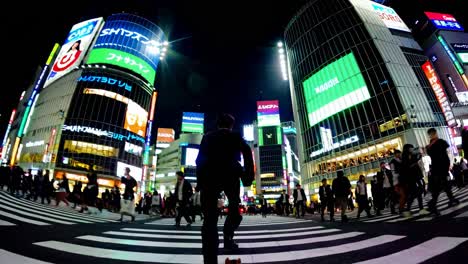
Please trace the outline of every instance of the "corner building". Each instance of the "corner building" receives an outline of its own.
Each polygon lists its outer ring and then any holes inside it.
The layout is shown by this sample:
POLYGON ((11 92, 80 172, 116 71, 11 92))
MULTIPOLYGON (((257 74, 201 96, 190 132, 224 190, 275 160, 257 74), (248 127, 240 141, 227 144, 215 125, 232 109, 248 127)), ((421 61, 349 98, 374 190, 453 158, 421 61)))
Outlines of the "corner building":
POLYGON ((158 53, 165 38, 161 29, 146 19, 130 14, 116 14, 107 18, 105 24, 99 27, 95 36, 89 39, 89 50, 82 47, 83 61, 77 61, 69 71, 49 82, 40 92, 23 139, 24 145, 18 163, 25 169, 33 168, 33 175, 37 169, 50 169, 54 177, 60 179, 65 174, 72 185, 77 181, 87 182, 85 175, 91 168, 98 173, 99 193, 118 185, 126 167, 131 168, 131 174, 141 185, 145 181, 143 164, 144 152, 149 142, 156 98, 154 83, 159 57, 158 53))
POLYGON ((426 132, 429 127, 436 127, 441 137, 451 141, 444 117, 428 81, 425 77, 421 67, 427 60, 422 50, 412 37, 409 29, 391 8, 366 0, 312 0, 302 7, 286 28, 284 36, 289 67, 291 94, 297 132, 302 181, 314 200, 317 199, 318 189, 323 178, 334 179, 338 170, 343 170, 353 184, 361 174, 371 177, 379 170, 380 161, 388 162, 393 155, 395 149, 400 149, 408 142, 423 149, 428 143, 426 132))

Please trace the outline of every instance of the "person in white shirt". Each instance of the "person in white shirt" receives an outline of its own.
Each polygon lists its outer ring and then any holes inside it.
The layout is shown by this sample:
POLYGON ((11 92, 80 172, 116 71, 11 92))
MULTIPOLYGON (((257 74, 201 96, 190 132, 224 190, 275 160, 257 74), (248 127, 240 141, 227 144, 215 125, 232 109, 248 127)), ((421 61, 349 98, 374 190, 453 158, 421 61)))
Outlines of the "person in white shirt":
POLYGON ((355 193, 356 195, 356 200, 358 204, 358 212, 357 216, 358 220, 362 211, 365 211, 368 217, 373 217, 373 215, 371 215, 369 205, 367 191, 367 184, 365 180, 365 176, 364 175, 360 175, 359 180, 356 185, 355 193))
POLYGON ((294 204, 296 208, 296 218, 300 218, 300 214, 303 218, 305 214, 305 204, 307 201, 307 199, 304 190, 302 189, 300 184, 298 184, 297 183, 296 188, 293 193, 294 200, 294 204), (301 210, 298 209, 301 208, 301 210))

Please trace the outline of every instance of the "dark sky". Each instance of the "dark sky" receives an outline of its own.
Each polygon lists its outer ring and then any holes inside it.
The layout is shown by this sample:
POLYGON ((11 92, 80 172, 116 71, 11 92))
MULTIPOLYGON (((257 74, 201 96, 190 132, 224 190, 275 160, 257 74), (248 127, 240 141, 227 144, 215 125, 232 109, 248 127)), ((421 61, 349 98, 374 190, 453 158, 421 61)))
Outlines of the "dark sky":
MULTIPOLYGON (((32 80, 36 67, 44 63, 54 43, 63 41, 73 24, 95 17, 106 16, 123 11, 140 15, 157 23, 165 32, 172 44, 166 60, 158 66, 158 71, 155 85, 159 91, 155 121, 155 127, 171 127, 180 130, 181 112, 186 111, 197 111, 205 113, 205 125, 212 129, 217 112, 229 112, 235 115, 239 124, 250 122, 256 118, 256 101, 279 99, 282 121, 293 120, 288 82, 282 81, 276 47, 277 41, 281 39, 285 27, 296 12, 307 0, 273 1, 217 1, 215 5, 210 1, 176 0, 168 1, 146 0, 83 0, 81 1, 34 1, 25 8, 25 1, 10 1, 11 7, 2 14, 4 57, 2 85, 2 94, 0 106, 0 134, 2 138, 12 109, 16 106, 20 94, 32 80)), ((423 9, 451 13, 467 28, 466 10, 461 4, 466 0, 394 0, 393 5, 403 18, 409 18, 423 9)))

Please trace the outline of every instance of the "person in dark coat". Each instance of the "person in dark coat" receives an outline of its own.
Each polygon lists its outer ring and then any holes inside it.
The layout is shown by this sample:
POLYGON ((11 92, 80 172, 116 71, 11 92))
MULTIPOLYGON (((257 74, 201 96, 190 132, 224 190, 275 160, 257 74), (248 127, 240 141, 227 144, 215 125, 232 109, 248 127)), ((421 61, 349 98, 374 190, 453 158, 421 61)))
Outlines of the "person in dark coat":
MULTIPOLYGON (((134 201, 135 197, 134 192, 134 190, 137 186, 138 185, 136 180, 130 175, 130 168, 126 167, 128 168, 125 168, 125 174, 121 179, 121 183, 125 184, 125 189, 123 195, 123 200, 125 200, 130 201, 133 205, 132 204, 128 205, 131 206, 125 209, 131 209, 128 211, 132 211, 132 206, 134 206, 134 201)), ((123 215, 127 215, 131 217, 131 221, 133 222, 135 221, 135 217, 132 213, 132 212, 123 211, 124 207, 122 207, 122 206, 128 202, 125 201, 121 201, 122 205, 121 204, 121 217, 119 221, 123 222, 123 215)), ((141 200, 139 204, 141 205, 141 200)))
MULTIPOLYGON (((46 170, 43 176, 42 184, 41 189, 41 203, 44 204, 44 199, 46 199, 49 205, 51 203, 51 199, 50 198, 52 191, 53 187, 49 177, 49 172, 50 171, 46 170)), ((40 174, 42 174, 42 170, 40 170, 40 174)))
POLYGON ((278 201, 278 204, 280 208, 280 215, 284 215, 289 216, 290 211, 289 210, 290 204, 289 200, 290 198, 289 194, 286 193, 286 190, 283 190, 281 195, 278 201))
POLYGON ((88 179, 88 183, 87 184, 83 191, 83 198, 84 196, 82 207, 80 211, 82 213, 87 210, 88 210, 88 206, 94 206, 96 205, 96 201, 99 190, 98 188, 97 175, 95 171, 91 169, 87 175, 86 175, 88 179))
POLYGON ((267 200, 263 197, 265 196, 261 195, 260 200, 261 209, 262 217, 265 218, 267 217, 268 209, 268 205, 267 200))
POLYGON ((244 187, 250 186, 255 178, 252 153, 250 148, 239 133, 232 132, 235 120, 234 117, 228 114, 223 114, 218 117, 217 124, 218 130, 205 134, 200 145, 200 150, 196 161, 197 167, 197 186, 200 186, 202 208, 204 219, 202 230, 202 250, 204 258, 204 263, 217 263, 218 247, 219 243, 217 226, 218 216, 217 203, 219 195, 223 190, 229 200, 228 215, 225 221, 223 233, 224 233, 224 248, 228 250, 236 250, 238 246, 233 239, 235 231, 242 221, 242 217, 239 212, 238 207, 240 200, 239 194, 240 190, 240 177, 244 187), (242 153, 244 164, 244 169, 240 164, 240 153, 242 153))
POLYGON ((296 186, 296 190, 295 188, 293 194, 295 209, 296 207, 296 218, 299 218, 300 216, 304 217, 305 213, 305 205, 307 201, 307 198, 303 189, 302 189, 300 184, 297 184, 296 186))
POLYGON ((191 226, 192 222, 190 215, 190 199, 193 194, 193 189, 190 183, 185 179, 185 174, 181 171, 176 172, 177 178, 177 183, 175 189, 175 195, 177 202, 177 214, 175 220, 175 226, 179 228, 181 218, 184 217, 187 222, 187 226, 191 226))
POLYGON ((347 215, 346 217, 347 201, 348 197, 351 192, 351 185, 348 178, 344 177, 344 173, 341 169, 340 171, 337 171, 337 178, 334 179, 332 183, 332 190, 335 197, 336 205, 340 208, 341 212, 341 216, 342 222, 347 222, 348 220, 347 215))
POLYGON ((431 167, 429 179, 429 190, 432 194, 432 200, 428 203, 429 211, 434 214, 438 215, 437 204, 438 197, 441 191, 444 190, 449 198, 449 202, 448 206, 450 207, 455 204, 458 204, 459 202, 453 195, 449 184, 447 179, 449 175, 450 164, 450 160, 447 151, 449 144, 444 140, 439 138, 436 129, 432 128, 427 131, 430 138, 430 142, 426 149, 428 154, 431 158, 431 167))
POLYGON ((330 221, 334 221, 334 203, 335 201, 333 196, 333 192, 330 185, 328 185, 327 180, 328 179, 322 179, 322 186, 319 187, 319 195, 321 203, 321 210, 320 208, 321 215, 321 219, 322 223, 325 219, 324 220, 324 215, 325 209, 327 209, 330 215, 330 221))

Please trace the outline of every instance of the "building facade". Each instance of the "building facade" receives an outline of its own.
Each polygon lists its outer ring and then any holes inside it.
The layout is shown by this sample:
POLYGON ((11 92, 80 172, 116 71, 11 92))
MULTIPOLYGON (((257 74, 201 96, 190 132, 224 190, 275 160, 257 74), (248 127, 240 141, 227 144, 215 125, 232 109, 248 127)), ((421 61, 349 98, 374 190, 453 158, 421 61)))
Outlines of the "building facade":
POLYGON ((412 37, 409 29, 399 17, 393 9, 370 1, 360 0, 312 0, 302 8, 290 22, 285 31, 285 43, 289 67, 291 95, 297 132, 302 181, 311 195, 316 194, 322 178, 335 179, 337 170, 343 170, 353 183, 361 174, 372 177, 379 168, 380 162, 390 160, 396 148, 402 150, 403 144, 410 143, 422 149, 428 144, 426 132, 429 127, 436 127, 443 138, 450 139, 444 115, 421 70, 422 64, 425 60, 422 50, 412 37))

